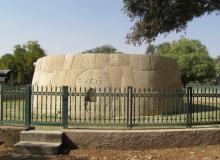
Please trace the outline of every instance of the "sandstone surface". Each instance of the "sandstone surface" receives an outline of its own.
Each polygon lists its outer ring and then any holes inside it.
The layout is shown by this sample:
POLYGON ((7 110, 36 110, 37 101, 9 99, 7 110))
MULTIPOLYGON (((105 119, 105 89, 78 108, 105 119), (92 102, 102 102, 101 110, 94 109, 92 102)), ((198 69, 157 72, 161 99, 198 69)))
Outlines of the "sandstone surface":
POLYGON ((179 87, 181 84, 180 79, 180 75, 178 67, 175 60, 166 57, 158 56, 143 55, 127 54, 71 54, 69 55, 48 56, 42 58, 37 61, 34 75, 32 83, 33 85, 37 85, 58 86, 66 85, 74 87, 101 87, 122 88, 132 86, 135 88, 151 88, 174 87, 179 87))
MULTIPOLYGON (((67 55, 49 56, 40 59, 36 62, 36 66, 33 78, 32 85, 45 86, 49 86, 53 87, 66 85, 71 87, 73 92, 75 87, 78 92, 80 87, 87 92, 103 92, 103 88, 107 88, 107 92, 109 88, 116 88, 116 92, 123 92, 129 85, 137 89, 137 91, 146 89, 165 88, 181 88, 180 73, 175 60, 166 57, 149 55, 125 54, 71 54, 67 55)), ((75 97, 69 98, 69 109, 76 118, 85 118, 85 116, 91 118, 107 118, 125 116, 126 112, 126 98, 122 97, 110 97, 104 100, 104 97, 95 97, 95 99, 89 98, 90 99, 75 97)), ((164 98, 154 97, 146 99, 140 98, 140 100, 135 102, 137 107, 136 110, 138 115, 146 115, 159 114, 165 110, 164 103, 164 98)), ((44 106, 54 104, 54 97, 46 100, 45 96, 40 99, 35 96, 34 105, 40 104, 43 98, 43 103, 42 109, 46 107, 44 106)), ((166 111, 172 111, 174 107, 174 102, 172 98, 167 98, 168 104, 166 111)), ((53 105, 52 112, 61 112, 58 106, 55 110, 53 105)))

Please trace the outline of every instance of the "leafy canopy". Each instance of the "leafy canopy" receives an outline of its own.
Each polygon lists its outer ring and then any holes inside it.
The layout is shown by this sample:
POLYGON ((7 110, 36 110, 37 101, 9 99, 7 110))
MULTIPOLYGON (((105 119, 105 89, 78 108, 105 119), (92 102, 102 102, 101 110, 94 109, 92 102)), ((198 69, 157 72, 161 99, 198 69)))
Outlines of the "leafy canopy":
POLYGON ((127 36, 127 43, 133 43, 134 45, 139 44, 143 42, 150 42, 155 39, 158 35, 163 33, 167 34, 172 31, 180 32, 186 28, 187 22, 192 21, 195 17, 199 17, 207 13, 209 14, 215 11, 220 12, 220 0, 123 0, 123 4, 124 4, 123 8, 124 12, 131 20, 135 22, 133 28, 132 26, 131 31, 127 36))
POLYGON ((116 53, 121 53, 116 51, 118 50, 117 49, 110 45, 103 45, 89 50, 87 50, 81 53, 96 53, 105 54, 116 53))
POLYGON ((156 46, 155 54, 163 55, 169 57, 174 58, 177 62, 180 68, 181 75, 181 79, 183 84, 187 84, 189 82, 204 82, 205 80, 209 80, 215 77, 215 73, 216 73, 214 60, 209 56, 206 46, 203 45, 200 41, 196 40, 191 40, 184 38, 181 39, 177 41, 174 41, 171 43, 166 42, 156 46))
POLYGON ((27 83, 31 83, 33 74, 34 72, 34 62, 36 62, 38 58, 40 58, 46 55, 45 52, 38 43, 37 41, 28 41, 26 44, 22 45, 16 45, 14 48, 13 54, 7 54, 3 55, 0 59, 0 69, 9 69, 13 72, 12 73, 15 83, 22 84, 27 83))

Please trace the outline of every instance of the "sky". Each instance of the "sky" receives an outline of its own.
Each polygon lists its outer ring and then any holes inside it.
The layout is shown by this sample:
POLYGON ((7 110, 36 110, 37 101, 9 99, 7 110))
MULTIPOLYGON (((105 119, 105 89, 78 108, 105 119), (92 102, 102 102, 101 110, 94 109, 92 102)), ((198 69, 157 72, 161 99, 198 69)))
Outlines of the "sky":
MULTIPOLYGON (((132 23, 122 10, 123 5, 122 0, 9 0, 0 0, 0 56, 6 53, 12 53, 15 45, 19 44, 23 44, 31 40, 37 40, 48 55, 59 54, 77 53, 106 44, 110 44, 122 52, 140 54, 144 53, 147 45, 136 46, 125 44, 125 37, 132 25, 132 23)), ((210 15, 206 15, 200 18, 195 19, 189 23, 186 31, 179 33, 172 33, 165 37, 162 35, 156 38, 155 44, 159 44, 163 42, 177 40, 183 36, 192 39, 198 39, 205 45, 206 45, 211 56, 215 57, 220 54, 220 16, 216 16, 216 13, 210 15)))

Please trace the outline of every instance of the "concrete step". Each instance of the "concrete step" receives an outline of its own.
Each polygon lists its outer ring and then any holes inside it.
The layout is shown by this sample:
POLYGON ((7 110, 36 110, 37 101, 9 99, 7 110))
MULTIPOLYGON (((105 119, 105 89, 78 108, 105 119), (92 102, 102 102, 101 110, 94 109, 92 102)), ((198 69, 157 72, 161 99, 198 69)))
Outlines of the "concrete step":
POLYGON ((21 141, 19 142, 14 145, 15 149, 15 152, 18 154, 28 154, 45 155, 57 155, 59 153, 62 143, 57 143, 41 142, 37 142, 33 141, 35 142, 27 141, 21 141))
POLYGON ((29 131, 22 131, 20 134, 20 141, 24 141, 39 142, 43 142, 58 143, 62 143, 62 139, 63 133, 58 131, 42 131, 36 130, 33 130, 29 131))

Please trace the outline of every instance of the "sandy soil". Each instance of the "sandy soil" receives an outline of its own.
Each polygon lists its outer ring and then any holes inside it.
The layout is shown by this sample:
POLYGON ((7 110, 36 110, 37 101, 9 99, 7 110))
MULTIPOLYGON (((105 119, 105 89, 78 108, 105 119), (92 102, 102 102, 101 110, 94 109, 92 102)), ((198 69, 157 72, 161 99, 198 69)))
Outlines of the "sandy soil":
POLYGON ((130 150, 126 151, 116 150, 98 150, 90 149, 92 150, 84 149, 73 150, 68 153, 69 154, 64 155, 52 156, 33 156, 29 155, 23 156, 14 154, 14 150, 13 148, 9 148, 5 146, 3 145, 4 144, 0 145, 0 160, 30 160, 66 160, 216 160, 220 159, 220 145, 212 146, 200 146, 189 148, 181 148, 167 149, 145 150, 136 150, 138 151, 130 150))

